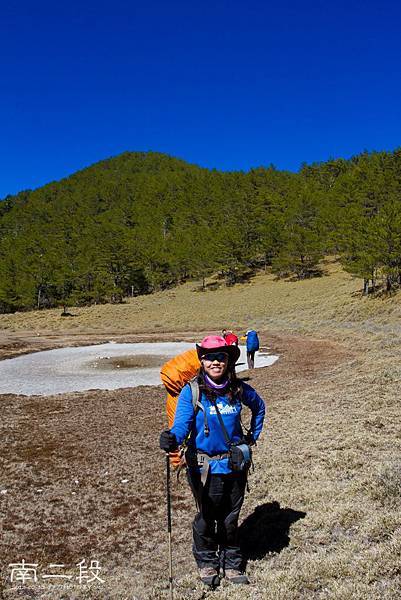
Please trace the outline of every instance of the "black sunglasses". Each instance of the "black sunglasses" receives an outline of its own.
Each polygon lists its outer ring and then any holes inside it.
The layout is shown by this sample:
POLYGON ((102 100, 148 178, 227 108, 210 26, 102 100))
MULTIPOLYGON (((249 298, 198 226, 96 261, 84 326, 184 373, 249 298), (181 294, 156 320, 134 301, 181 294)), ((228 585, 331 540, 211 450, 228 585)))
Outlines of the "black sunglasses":
POLYGON ((202 358, 209 361, 214 362, 212 361, 224 362, 228 358, 228 354, 224 352, 217 352, 215 353, 209 353, 205 354, 202 358))

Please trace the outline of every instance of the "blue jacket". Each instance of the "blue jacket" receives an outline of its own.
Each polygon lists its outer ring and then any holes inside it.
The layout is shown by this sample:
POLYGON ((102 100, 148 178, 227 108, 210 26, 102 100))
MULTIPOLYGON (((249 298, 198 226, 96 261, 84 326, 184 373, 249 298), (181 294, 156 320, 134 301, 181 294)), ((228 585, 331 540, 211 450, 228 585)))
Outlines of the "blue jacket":
MULTIPOLYGON (((206 411, 208 425, 210 430, 209 435, 205 437, 204 428, 204 415, 202 410, 198 410, 194 419, 195 412, 193 406, 191 389, 188 383, 182 390, 178 399, 174 423, 171 431, 176 437, 179 444, 183 443, 189 432, 192 432, 187 446, 211 456, 228 452, 227 444, 214 406, 207 398, 203 391, 200 396, 200 400, 206 411)), ((231 403, 228 396, 218 396, 216 401, 230 440, 235 443, 244 438, 240 419, 242 406, 239 400, 231 403)), ((242 404, 250 408, 252 413, 251 424, 251 431, 254 439, 257 440, 262 430, 265 412, 265 406, 263 401, 252 387, 243 382, 242 404)), ((210 472, 216 474, 225 474, 231 472, 228 462, 228 458, 210 461, 210 472)))

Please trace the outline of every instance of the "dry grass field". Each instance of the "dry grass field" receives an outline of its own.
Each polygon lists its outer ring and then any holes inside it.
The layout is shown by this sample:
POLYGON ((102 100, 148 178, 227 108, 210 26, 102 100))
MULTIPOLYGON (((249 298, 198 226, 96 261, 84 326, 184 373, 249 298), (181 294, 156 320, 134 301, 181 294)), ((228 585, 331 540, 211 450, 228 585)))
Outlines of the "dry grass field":
MULTIPOLYGON (((241 539, 251 583, 246 589, 224 583, 214 592, 205 590, 198 581, 191 553, 191 520, 195 510, 184 479, 173 481, 173 520, 175 595, 176 600, 212 600, 373 599, 399 599, 401 587, 401 450, 400 403, 401 297, 360 298, 361 283, 340 271, 335 262, 327 262, 325 277, 301 282, 277 282, 263 273, 247 284, 200 293, 193 283, 152 296, 135 298, 123 305, 70 309, 75 316, 61 319, 59 310, 0 316, 0 335, 3 357, 51 347, 109 340, 199 339, 205 331, 219 331, 223 326, 242 331, 252 326, 260 331, 263 343, 281 358, 274 366, 243 374, 264 398, 268 407, 266 429, 256 449, 255 470, 250 477, 250 489, 241 516, 241 539)), ((111 391, 92 391, 47 397, 1 396, 0 474, 1 538, 0 557, 0 599, 29 598, 48 600, 159 600, 169 598, 164 483, 164 459, 158 448, 158 433, 164 426, 164 394, 161 386, 111 391), (9 564, 22 561, 38 564, 38 581, 11 585, 9 564), (78 583, 76 562, 99 560, 103 582, 78 583), (43 579, 44 573, 71 574, 70 580, 43 579), (49 567, 51 563, 64 563, 64 570, 49 567)))

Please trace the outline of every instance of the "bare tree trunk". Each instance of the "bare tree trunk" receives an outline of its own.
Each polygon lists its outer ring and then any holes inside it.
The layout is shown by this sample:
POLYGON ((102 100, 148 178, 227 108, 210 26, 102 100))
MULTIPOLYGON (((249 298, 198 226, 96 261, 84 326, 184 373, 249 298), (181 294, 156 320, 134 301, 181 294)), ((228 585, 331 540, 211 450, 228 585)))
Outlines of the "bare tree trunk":
POLYGON ((374 269, 373 268, 371 277, 372 281, 372 286, 374 292, 376 285, 376 273, 374 269))
POLYGON ((363 291, 363 296, 367 296, 369 292, 369 279, 364 278, 363 291))

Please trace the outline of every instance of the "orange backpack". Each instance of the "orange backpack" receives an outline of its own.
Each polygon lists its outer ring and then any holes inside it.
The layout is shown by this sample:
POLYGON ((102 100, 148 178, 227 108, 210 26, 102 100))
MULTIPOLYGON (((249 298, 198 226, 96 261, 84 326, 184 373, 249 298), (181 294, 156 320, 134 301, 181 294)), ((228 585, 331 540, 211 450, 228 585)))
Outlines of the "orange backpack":
MULTIPOLYGON (((175 357, 164 364, 160 369, 161 379, 167 391, 166 407, 169 429, 173 425, 176 409, 178 396, 182 389, 197 373, 201 365, 197 353, 196 349, 191 349, 175 357)), ((180 459, 179 452, 170 453, 170 460, 173 467, 178 467, 180 463, 180 459)))

